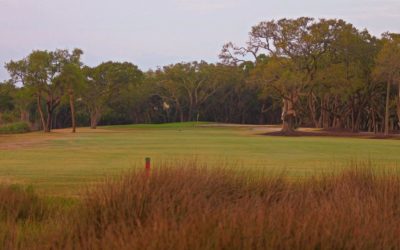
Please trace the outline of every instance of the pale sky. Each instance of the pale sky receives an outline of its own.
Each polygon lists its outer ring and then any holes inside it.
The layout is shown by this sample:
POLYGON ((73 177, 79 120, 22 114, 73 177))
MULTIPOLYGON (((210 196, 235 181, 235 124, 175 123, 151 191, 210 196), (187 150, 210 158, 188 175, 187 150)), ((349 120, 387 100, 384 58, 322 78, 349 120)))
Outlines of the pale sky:
POLYGON ((21 59, 35 49, 72 49, 76 47, 84 50, 83 62, 91 67, 108 60, 133 62, 143 70, 172 63, 195 60, 218 61, 218 55, 223 44, 229 41, 237 43, 245 42, 251 27, 261 21, 274 19, 307 16, 318 18, 341 18, 361 29, 366 28, 374 35, 379 35, 385 31, 400 32, 400 0, 244 0, 103 0, 0 0, 0 81, 7 79, 9 75, 4 68, 4 63, 12 59, 21 59))

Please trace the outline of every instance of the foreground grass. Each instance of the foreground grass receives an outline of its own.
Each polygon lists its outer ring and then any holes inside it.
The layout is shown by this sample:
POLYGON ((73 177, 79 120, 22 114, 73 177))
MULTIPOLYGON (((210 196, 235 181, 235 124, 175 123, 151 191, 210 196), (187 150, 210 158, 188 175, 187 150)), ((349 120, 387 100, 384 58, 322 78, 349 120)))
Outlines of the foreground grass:
POLYGON ((265 131, 254 130, 250 127, 203 127, 204 123, 184 123, 182 124, 145 125, 103 127, 96 130, 79 128, 77 134, 71 134, 69 130, 59 130, 50 134, 34 133, 15 135, 0 136, 0 182, 17 183, 34 186, 36 190, 47 194, 66 195, 78 195, 81 187, 110 175, 115 175, 136 167, 142 168, 144 158, 150 156, 156 166, 164 162, 170 163, 194 158, 211 166, 227 165, 233 168, 243 168, 256 171, 285 171, 293 177, 312 175, 324 171, 335 170, 354 161, 372 161, 376 167, 384 166, 395 168, 400 160, 400 142, 396 140, 376 140, 352 138, 308 137, 272 137, 259 135, 265 131))
POLYGON ((304 180, 290 181, 284 176, 259 176, 255 178, 252 174, 213 167, 207 168, 194 164, 185 164, 173 167, 165 165, 148 175, 140 171, 136 171, 116 180, 110 180, 93 188, 82 200, 66 210, 64 206, 52 206, 30 193, 4 188, 0 189, 0 197, 1 201, 0 248, 9 249, 399 249, 400 243, 400 176, 390 172, 378 175, 370 169, 353 168, 338 175, 327 175, 304 180))

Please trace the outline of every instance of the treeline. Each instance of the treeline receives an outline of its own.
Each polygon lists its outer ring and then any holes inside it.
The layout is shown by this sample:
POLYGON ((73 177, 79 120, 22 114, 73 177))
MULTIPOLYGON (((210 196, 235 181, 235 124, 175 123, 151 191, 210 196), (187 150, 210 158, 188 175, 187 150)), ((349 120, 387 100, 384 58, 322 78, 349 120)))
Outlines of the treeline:
POLYGON ((384 33, 381 38, 374 37, 366 30, 360 30, 342 20, 330 19, 302 18, 262 22, 252 28, 245 46, 238 46, 231 43, 224 44, 220 57, 222 62, 215 64, 202 62, 179 63, 144 72, 130 62, 106 62, 94 67, 84 66, 81 61, 82 50, 34 51, 23 59, 9 62, 5 66, 11 78, 0 85, 0 123, 25 121, 35 128, 48 131, 55 128, 86 126, 138 123, 152 123, 193 121, 197 120, 234 123, 271 124, 283 123, 283 133, 291 133, 299 126, 308 126, 329 129, 378 132, 397 132, 400 128, 400 34, 384 33))

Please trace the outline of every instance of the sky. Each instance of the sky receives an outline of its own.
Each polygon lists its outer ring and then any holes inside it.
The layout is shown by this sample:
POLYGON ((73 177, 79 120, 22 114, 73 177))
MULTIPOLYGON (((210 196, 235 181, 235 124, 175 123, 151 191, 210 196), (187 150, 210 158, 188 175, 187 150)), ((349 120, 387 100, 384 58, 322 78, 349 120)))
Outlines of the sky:
POLYGON ((130 61, 144 70, 182 61, 204 60, 210 62, 217 62, 219 53, 224 43, 231 41, 239 44, 245 42, 251 27, 262 21, 275 19, 308 16, 318 18, 341 18, 361 29, 367 28, 371 33, 378 36, 382 33, 388 31, 400 33, 400 0, 239 0, 0 0, 0 81, 10 78, 3 65, 8 61, 21 59, 29 54, 32 50, 43 49, 47 50, 80 48, 84 51, 83 62, 91 67, 105 61, 130 61))

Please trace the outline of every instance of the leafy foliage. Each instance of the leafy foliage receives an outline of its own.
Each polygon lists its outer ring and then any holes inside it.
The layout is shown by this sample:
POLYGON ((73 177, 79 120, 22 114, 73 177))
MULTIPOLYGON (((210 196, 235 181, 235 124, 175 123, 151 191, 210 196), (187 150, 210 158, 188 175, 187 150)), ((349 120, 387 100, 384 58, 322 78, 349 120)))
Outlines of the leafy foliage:
POLYGON ((30 129, 29 125, 25 122, 17 122, 15 123, 7 124, 0 126, 0 134, 13 134, 22 133, 26 133, 30 131, 30 129))

